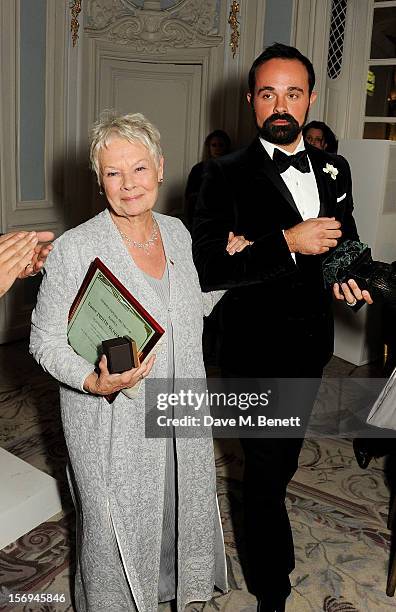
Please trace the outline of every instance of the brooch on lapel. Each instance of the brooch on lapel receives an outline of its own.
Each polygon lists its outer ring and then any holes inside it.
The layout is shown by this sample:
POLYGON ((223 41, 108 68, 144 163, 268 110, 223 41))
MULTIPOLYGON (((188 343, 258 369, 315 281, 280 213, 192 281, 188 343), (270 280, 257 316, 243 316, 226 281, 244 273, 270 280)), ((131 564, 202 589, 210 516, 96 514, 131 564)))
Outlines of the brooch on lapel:
POLYGON ((323 173, 324 172, 330 175, 333 180, 335 180, 337 175, 338 175, 338 169, 331 164, 330 163, 326 163, 326 165, 323 169, 323 173))

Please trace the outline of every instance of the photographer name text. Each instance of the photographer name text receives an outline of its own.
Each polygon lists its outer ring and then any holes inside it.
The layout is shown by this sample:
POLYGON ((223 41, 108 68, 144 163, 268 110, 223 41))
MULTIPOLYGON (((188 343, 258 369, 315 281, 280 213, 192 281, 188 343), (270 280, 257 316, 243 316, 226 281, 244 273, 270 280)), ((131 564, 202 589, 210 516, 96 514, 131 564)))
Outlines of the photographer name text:
POLYGON ((300 417, 278 418, 270 418, 264 415, 259 415, 255 418, 250 415, 239 415, 238 418, 216 418, 209 415, 205 415, 201 417, 188 415, 179 418, 171 417, 164 415, 157 416, 157 425, 160 427, 179 427, 183 428, 198 427, 263 427, 301 427, 300 417))

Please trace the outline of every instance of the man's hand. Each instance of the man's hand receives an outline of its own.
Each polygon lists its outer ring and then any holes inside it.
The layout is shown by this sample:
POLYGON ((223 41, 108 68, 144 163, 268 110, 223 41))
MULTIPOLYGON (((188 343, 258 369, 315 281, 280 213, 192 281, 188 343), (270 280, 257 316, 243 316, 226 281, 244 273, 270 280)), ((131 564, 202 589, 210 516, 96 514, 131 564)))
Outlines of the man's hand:
POLYGON ((322 218, 308 219, 287 230, 284 231, 285 238, 291 253, 298 253, 306 255, 316 255, 328 252, 331 247, 337 246, 338 240, 342 235, 340 222, 334 218, 320 217, 322 218))
POLYGON ((357 284, 353 279, 349 279, 347 283, 342 283, 341 286, 336 282, 333 287, 333 292, 336 299, 342 301, 346 301, 348 305, 353 306, 358 302, 356 301, 364 300, 367 304, 372 304, 373 300, 368 290, 361 290, 357 284))
POLYGON ((133 368, 120 374, 110 374, 107 367, 107 360, 105 355, 102 355, 99 365, 99 376, 95 371, 88 375, 84 382, 83 389, 92 394, 101 396, 110 395, 123 389, 130 388, 134 386, 149 374, 153 366, 156 356, 152 355, 147 361, 136 368, 133 368))
POLYGON ((226 250, 230 255, 243 251, 245 247, 253 244, 253 242, 246 240, 244 236, 241 235, 235 236, 233 232, 229 232, 228 241, 227 245, 226 250))
POLYGON ((29 263, 34 255, 38 239, 36 232, 14 232, 0 236, 0 296, 4 295, 29 263))
POLYGON ((53 247, 53 245, 49 243, 55 238, 53 232, 47 231, 40 231, 36 233, 38 243, 35 247, 31 260, 18 276, 21 279, 36 275, 43 267, 47 257, 53 247))

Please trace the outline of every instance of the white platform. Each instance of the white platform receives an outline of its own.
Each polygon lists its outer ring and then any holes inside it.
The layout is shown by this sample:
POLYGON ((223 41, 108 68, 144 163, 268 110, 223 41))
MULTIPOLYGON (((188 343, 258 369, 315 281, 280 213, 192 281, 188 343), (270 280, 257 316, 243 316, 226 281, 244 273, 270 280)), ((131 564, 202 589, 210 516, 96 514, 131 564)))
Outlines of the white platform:
POLYGON ((0 449, 0 550, 61 511, 61 501, 57 483, 55 479, 1 448, 0 449))

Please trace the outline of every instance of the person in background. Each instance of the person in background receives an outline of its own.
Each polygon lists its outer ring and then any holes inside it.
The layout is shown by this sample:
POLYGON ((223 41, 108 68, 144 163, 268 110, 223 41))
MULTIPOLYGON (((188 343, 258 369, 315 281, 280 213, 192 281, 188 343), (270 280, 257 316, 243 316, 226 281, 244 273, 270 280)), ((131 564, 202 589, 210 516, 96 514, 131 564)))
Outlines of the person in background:
POLYGON ((42 268, 48 255, 52 249, 50 241, 54 239, 54 233, 47 231, 19 231, 0 235, 0 298, 11 288, 17 278, 22 279, 36 275, 42 268))
MULTIPOLYGON (((197 200, 203 178, 205 164, 211 159, 215 159, 227 154, 231 151, 231 141, 227 133, 223 130, 217 129, 210 133, 205 140, 203 150, 203 160, 192 167, 188 178, 185 193, 185 220, 187 228, 191 231, 192 229, 197 200)), ((217 365, 217 355, 221 332, 221 312, 222 304, 220 301, 210 314, 204 320, 203 339, 202 337, 204 361, 206 368, 217 365)))
POLYGON ((223 130, 217 129, 209 134, 206 138, 204 144, 202 161, 193 166, 188 177, 185 193, 185 219, 187 227, 191 230, 192 226, 198 194, 201 186, 205 164, 208 160, 223 156, 231 151, 231 141, 227 133, 223 130))
POLYGON ((320 149, 325 150, 329 153, 333 153, 336 154, 338 150, 338 141, 334 133, 328 125, 320 121, 312 121, 303 127, 303 139, 309 144, 320 149))

